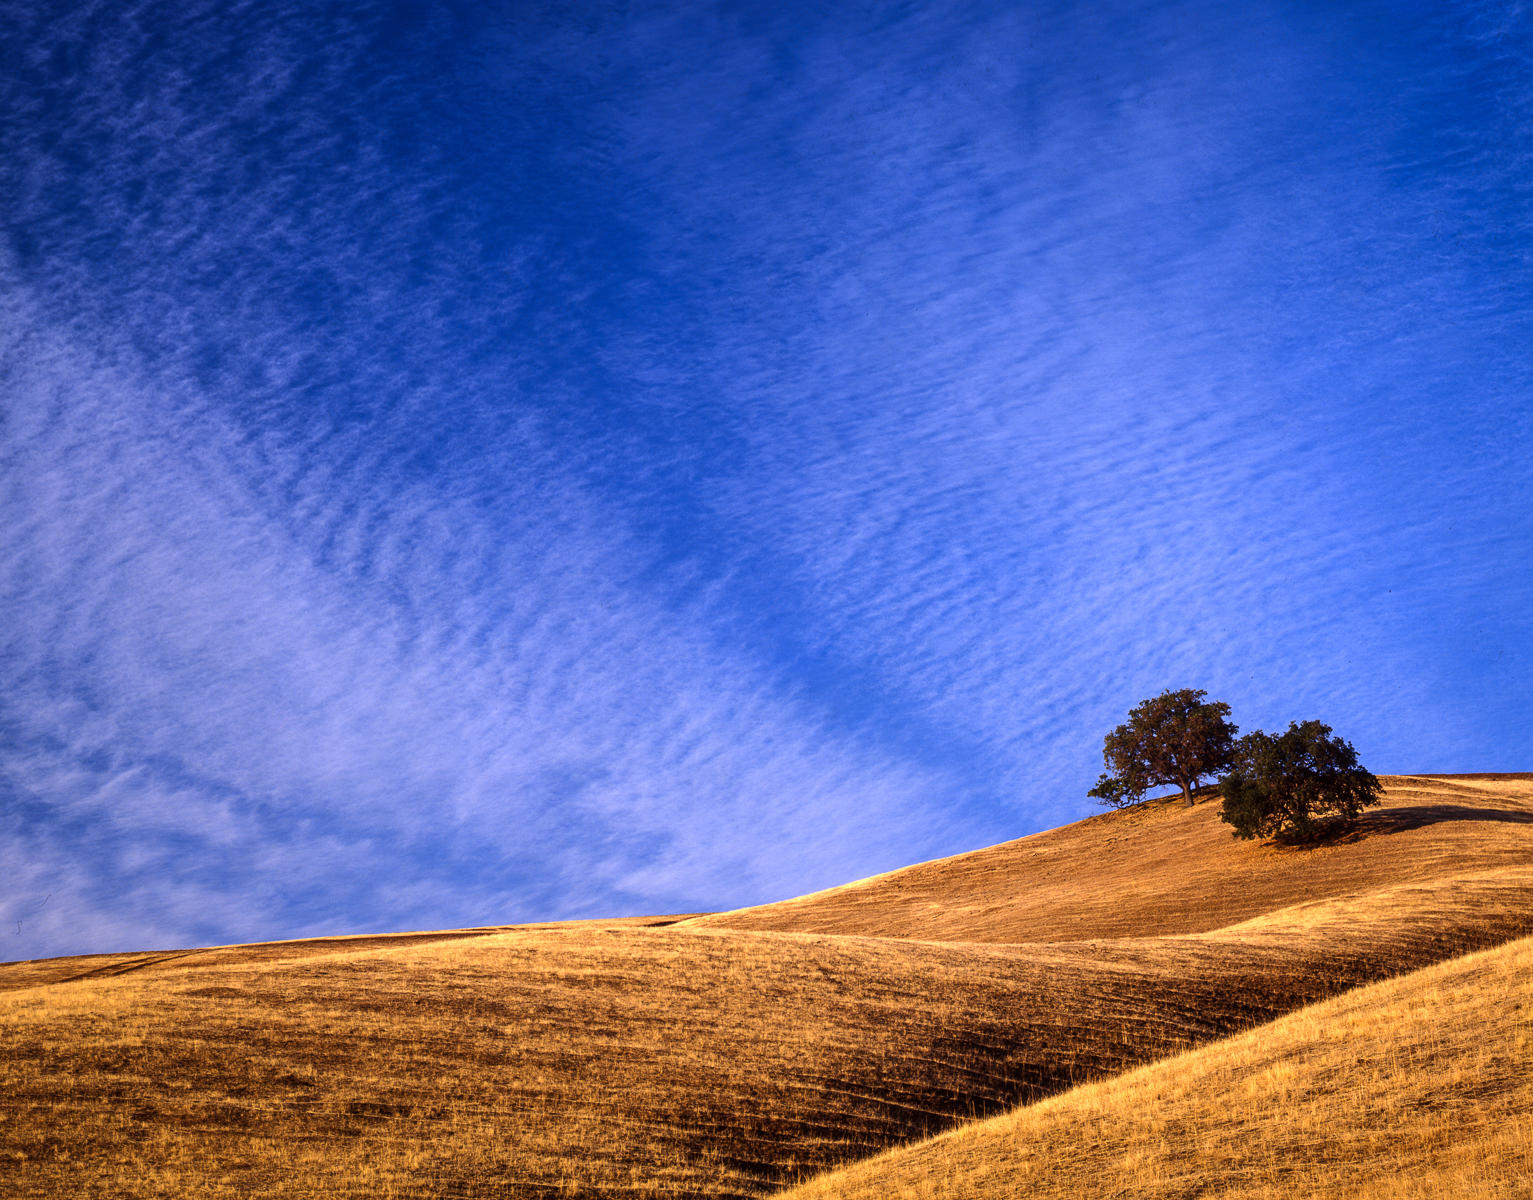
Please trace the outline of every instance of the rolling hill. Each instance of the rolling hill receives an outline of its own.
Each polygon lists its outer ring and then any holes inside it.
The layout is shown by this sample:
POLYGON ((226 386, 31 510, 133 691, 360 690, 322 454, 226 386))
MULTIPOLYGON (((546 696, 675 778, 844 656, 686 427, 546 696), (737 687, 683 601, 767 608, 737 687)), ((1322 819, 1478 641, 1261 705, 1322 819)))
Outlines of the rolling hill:
POLYGON ((1238 842, 1218 817, 1218 804, 1163 800, 1116 811, 986 849, 918 865, 778 903, 697 917, 685 924, 707 927, 1007 943, 1065 941, 1208 931, 1289 905, 1393 884, 1533 861, 1533 774, 1384 777, 1385 803, 1367 813, 1345 841, 1305 849, 1238 842))
POLYGON ((760 1195, 810 1174, 923 1140, 970 1118, 997 1114, 1185 1052, 1355 987, 1533 932, 1533 776, 1390 778, 1385 806, 1346 841, 1299 852, 1234 842, 1209 805, 1153 804, 783 904, 678 921, 588 922, 81 958, 0 967, 0 1192, 8 1196, 353 1196, 760 1195))
POLYGON ((1342 994, 1252 1031, 845 1168, 787 1192, 784 1200, 952 1200, 1003 1195, 1071 1199, 1087 1194, 1169 1200, 1208 1192, 1210 1181, 1230 1200, 1323 1200, 1343 1196, 1356 1200, 1512 1200, 1533 1194, 1533 938, 1526 938, 1342 994))

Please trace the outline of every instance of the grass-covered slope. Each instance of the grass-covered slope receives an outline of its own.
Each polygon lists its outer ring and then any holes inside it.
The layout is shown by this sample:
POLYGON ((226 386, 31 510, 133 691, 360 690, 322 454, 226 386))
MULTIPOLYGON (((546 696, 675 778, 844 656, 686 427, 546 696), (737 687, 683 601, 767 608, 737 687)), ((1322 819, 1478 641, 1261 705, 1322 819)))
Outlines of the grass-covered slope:
POLYGON ((1533 775, 1384 776, 1385 798, 1343 842, 1298 848, 1237 842, 1219 819, 1217 799, 1188 808, 1178 799, 1148 803, 978 851, 915 866, 788 901, 694 918, 687 923, 705 927, 851 934, 953 941, 1034 942, 1195 932, 1216 929, 1287 905, 1389 885, 1402 880, 1439 878, 1495 866, 1533 864, 1533 775))
MULTIPOLYGON (((350 1196, 759 1195, 794 1179, 1163 1058, 1356 986, 1533 931, 1533 869, 1517 779, 1435 819, 1312 852, 1310 893, 1252 913, 1217 929, 1012 945, 613 922, 317 941, 0 966, 0 1196, 350 1196), (1435 829, 1419 861, 1369 849, 1435 829)), ((1075 885, 1052 892, 1063 905, 1129 827, 1141 830, 1146 873, 1152 879, 1199 810, 1146 809, 1140 825, 1098 819, 1058 832, 1073 844, 1075 885)), ((1215 823, 1198 836, 1210 857, 1229 844, 1258 865, 1268 850, 1235 842, 1215 823)), ((1183 848, 1181 860, 1195 888, 1197 852, 1183 848)), ((1139 885, 1123 865, 1114 877, 1130 893, 1139 885)))
POLYGON ((796 1177, 1179 1051, 1364 981, 1533 929, 1533 868, 1414 885, 1269 915, 1226 931, 1159 938, 1011 947, 784 934, 577 926, 276 957, 263 946, 244 964, 232 950, 208 965, 161 963, 128 973, 15 989, 0 996, 0 1193, 9 1196, 553 1195, 559 1193, 757 1194, 796 1177))
POLYGON ((785 1200, 969 1200, 1000 1196, 1025 1196, 1037 1199, 1124 1196, 1155 1200, 1211 1195, 1237 1200, 1447 1200, 1513 1200, 1533 1195, 1533 939, 1524 939, 1343 994, 1243 1034, 818 1178, 788 1194, 785 1200))

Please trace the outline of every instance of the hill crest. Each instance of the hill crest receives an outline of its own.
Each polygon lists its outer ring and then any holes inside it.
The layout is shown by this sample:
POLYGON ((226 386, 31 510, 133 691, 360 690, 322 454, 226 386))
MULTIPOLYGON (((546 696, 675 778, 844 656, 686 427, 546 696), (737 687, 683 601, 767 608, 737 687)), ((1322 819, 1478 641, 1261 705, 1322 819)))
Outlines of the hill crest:
POLYGON ((1355 839, 1297 853, 1233 841, 1212 807, 1147 806, 757 911, 773 923, 803 911, 832 930, 732 928, 740 914, 657 924, 650 918, 339 939, 0 966, 0 1175, 12 1195, 413 1196, 492 1193, 528 1200, 654 1192, 693 1196, 758 1197, 795 1179, 1219 1039, 1346 989, 1533 932, 1533 777, 1394 777, 1384 807, 1355 839), (1106 920, 1126 896, 1133 904, 1115 936, 1106 920), (1112 890, 1091 908, 1091 888, 1112 890))
POLYGON ((1345 839, 1306 848, 1234 840, 1209 800, 1187 809, 1177 798, 1150 801, 987 848, 925 862, 780 902, 690 918, 680 926, 790 931, 955 941, 1027 943, 1206 932, 1304 901, 1385 886, 1403 877, 1434 878, 1487 867, 1533 862, 1533 774, 1384 776, 1384 802, 1366 814, 1345 839))

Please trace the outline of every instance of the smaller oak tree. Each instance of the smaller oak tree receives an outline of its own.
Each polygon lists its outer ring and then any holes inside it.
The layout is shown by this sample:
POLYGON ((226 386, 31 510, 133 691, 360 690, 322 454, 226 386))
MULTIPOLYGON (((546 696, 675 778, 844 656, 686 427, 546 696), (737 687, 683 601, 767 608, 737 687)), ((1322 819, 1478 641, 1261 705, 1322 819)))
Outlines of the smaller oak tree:
POLYGON ((1169 690, 1134 707, 1125 722, 1105 737, 1103 756, 1108 769, 1088 795, 1116 808, 1139 800, 1152 786, 1177 785, 1190 806, 1193 802, 1192 790, 1200 780, 1230 768, 1237 728, 1229 722, 1229 704, 1205 701, 1206 692, 1198 689, 1169 690))
POLYGON ((1292 724, 1281 736, 1257 731, 1240 738, 1231 771, 1218 782, 1223 796, 1221 819, 1233 826, 1234 837, 1247 839, 1258 837, 1300 841, 1312 839, 1325 826, 1352 822, 1364 808, 1380 803, 1381 793, 1378 779, 1359 764, 1355 749, 1346 740, 1332 735, 1332 727, 1315 720, 1292 724))

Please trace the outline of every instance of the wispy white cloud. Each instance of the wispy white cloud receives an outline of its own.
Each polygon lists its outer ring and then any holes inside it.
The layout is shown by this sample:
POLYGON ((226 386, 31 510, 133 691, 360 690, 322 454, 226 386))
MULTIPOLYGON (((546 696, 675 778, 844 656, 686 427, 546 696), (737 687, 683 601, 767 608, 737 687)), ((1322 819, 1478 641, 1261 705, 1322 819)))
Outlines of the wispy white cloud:
MULTIPOLYGON (((449 469, 427 488, 391 478, 346 478, 311 460, 302 471, 268 447, 258 454, 187 391, 168 396, 46 340, 14 302, 6 326, 33 334, 8 346, 7 511, 25 515, 4 536, 4 656, 13 685, 4 701, 13 744, 6 764, 14 801, 41 828, 78 826, 98 869, 159 913, 177 880, 216 860, 240 888, 309 891, 328 878, 340 896, 248 915, 236 927, 452 918, 451 902, 405 909, 386 895, 395 886, 473 897, 474 920, 622 908, 655 899, 682 906, 737 901, 835 878, 921 832, 943 781, 930 772, 835 739, 764 669, 712 637, 707 612, 647 595, 620 520, 548 470, 535 443, 506 447, 494 502, 455 490, 449 469), (263 513, 256 480, 268 473, 305 479, 291 511, 263 513), (329 512, 311 525, 293 516, 303 511, 329 512)), ((5 847, 8 863, 29 855, 26 835, 5 847)), ((67 913, 70 890, 59 886, 53 911, 67 913)), ((200 931, 210 910, 190 901, 200 931)))
POLYGON ((1526 21, 1501 4, 1379 28, 1365 12, 1310 17, 1281 5, 927 6, 897 14, 647 11, 440 13, 420 25, 290 6, 147 4, 4 13, 24 50, 0 85, 0 381, 0 918, 0 955, 738 903, 768 898, 1080 815, 1103 729, 1137 698, 1169 685, 1204 686, 1235 703, 1244 724, 1329 718, 1382 770, 1526 766, 1532 524, 1527 232, 1517 203, 1529 160, 1526 21))
MULTIPOLYGON (((1461 101, 1459 67, 1424 60, 1398 38, 1364 41, 1366 20, 1314 23, 1282 9, 1179 6, 1113 11, 1110 32, 1071 12, 1007 14, 965 23, 929 15, 853 44, 832 26, 762 94, 752 94, 754 47, 704 73, 686 48, 657 92, 696 140, 678 141, 640 105, 654 175, 676 226, 675 251, 703 275, 714 243, 695 248, 693 231, 727 214, 771 288, 755 295, 759 325, 719 351, 721 387, 739 413, 751 448, 712 503, 787 578, 818 650, 877 676, 885 698, 988 750, 993 790, 1063 818, 1089 773, 1101 730, 1137 697, 1172 683, 1205 685, 1237 702, 1246 721, 1273 723, 1313 710, 1342 724, 1377 762, 1466 764, 1473 753, 1515 765, 1524 751, 1513 714, 1526 689, 1500 670, 1498 716, 1466 712, 1482 683, 1443 684, 1466 665, 1442 636, 1467 610, 1484 606, 1503 660, 1526 661, 1529 630, 1517 613, 1529 586, 1505 568, 1528 537, 1527 416, 1505 397, 1530 381, 1514 350, 1528 325, 1505 275, 1478 273, 1486 241, 1517 223, 1510 209, 1479 225, 1461 204, 1505 193, 1527 153, 1506 153, 1514 111, 1488 106, 1466 134, 1438 110, 1461 101), (742 378, 762 337, 781 337, 785 349, 742 378), (1418 103, 1379 107, 1408 76, 1418 103), (775 185, 750 192, 734 181, 765 176, 775 185)), ((1504 99, 1522 104, 1527 81, 1509 79, 1504 99)), ((1439 24, 1421 38, 1464 36, 1439 24)))

